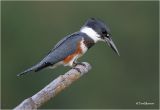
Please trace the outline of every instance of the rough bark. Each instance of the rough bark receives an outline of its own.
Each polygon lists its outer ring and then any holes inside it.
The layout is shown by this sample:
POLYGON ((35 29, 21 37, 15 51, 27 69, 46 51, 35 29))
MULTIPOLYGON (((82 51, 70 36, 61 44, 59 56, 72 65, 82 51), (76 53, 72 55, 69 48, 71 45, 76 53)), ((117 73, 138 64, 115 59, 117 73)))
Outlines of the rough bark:
POLYGON ((78 65, 74 68, 78 68, 79 71, 75 70, 77 69, 72 69, 68 71, 68 72, 63 75, 61 75, 51 82, 51 83, 44 87, 44 88, 34 95, 33 96, 26 99, 16 107, 15 106, 14 110, 23 110, 36 109, 43 105, 44 103, 48 101, 52 98, 53 98, 59 93, 67 87, 69 87, 72 83, 78 79, 90 70, 91 68, 90 64, 86 63, 88 62, 84 62, 82 63, 86 65, 85 66, 81 65, 78 65))

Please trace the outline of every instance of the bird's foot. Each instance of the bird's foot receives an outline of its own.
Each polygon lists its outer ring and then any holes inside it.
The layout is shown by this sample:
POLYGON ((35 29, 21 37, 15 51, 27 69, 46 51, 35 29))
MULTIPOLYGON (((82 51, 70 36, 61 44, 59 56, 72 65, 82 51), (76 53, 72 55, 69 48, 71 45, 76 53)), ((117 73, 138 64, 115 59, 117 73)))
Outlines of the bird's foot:
POLYGON ((80 69, 75 67, 71 68, 74 69, 80 73, 81 73, 80 69))
POLYGON ((74 62, 74 67, 71 69, 74 69, 78 71, 80 74, 81 72, 81 70, 75 66, 80 65, 85 67, 87 66, 83 63, 79 62, 74 62))
POLYGON ((80 65, 84 66, 85 67, 87 66, 83 63, 81 62, 77 62, 75 63, 74 61, 74 64, 75 66, 80 65))

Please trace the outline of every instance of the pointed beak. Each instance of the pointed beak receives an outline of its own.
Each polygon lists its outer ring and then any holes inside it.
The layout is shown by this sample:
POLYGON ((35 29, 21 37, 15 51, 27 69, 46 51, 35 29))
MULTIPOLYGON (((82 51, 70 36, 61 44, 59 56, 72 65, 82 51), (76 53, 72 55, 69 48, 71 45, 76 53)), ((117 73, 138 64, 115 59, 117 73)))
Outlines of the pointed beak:
POLYGON ((105 38, 105 41, 114 51, 116 53, 120 56, 120 55, 117 48, 112 40, 111 36, 110 38, 105 38))

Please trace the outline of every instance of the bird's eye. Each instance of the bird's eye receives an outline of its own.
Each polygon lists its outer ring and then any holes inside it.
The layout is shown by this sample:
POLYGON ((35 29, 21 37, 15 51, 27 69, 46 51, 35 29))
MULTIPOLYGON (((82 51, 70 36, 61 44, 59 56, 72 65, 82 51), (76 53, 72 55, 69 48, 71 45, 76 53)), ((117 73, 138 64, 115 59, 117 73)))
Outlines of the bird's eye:
POLYGON ((102 33, 103 36, 102 36, 104 40, 106 36, 107 38, 107 32, 106 31, 102 31, 102 33))
POLYGON ((106 31, 102 31, 102 34, 106 35, 108 33, 106 31))

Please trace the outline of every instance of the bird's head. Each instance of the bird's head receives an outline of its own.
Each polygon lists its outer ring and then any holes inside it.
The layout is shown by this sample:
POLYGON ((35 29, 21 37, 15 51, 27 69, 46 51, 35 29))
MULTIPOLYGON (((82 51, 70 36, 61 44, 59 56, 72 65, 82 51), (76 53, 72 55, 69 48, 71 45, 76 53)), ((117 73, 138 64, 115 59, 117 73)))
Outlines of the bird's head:
POLYGON ((113 41, 112 40, 111 32, 109 26, 107 25, 102 21, 94 18, 90 18, 90 20, 89 18, 81 29, 80 31, 86 34, 91 38, 93 39, 95 43, 98 41, 103 41, 107 43, 109 47, 110 47, 119 55, 120 55, 117 48, 116 47, 113 41))

